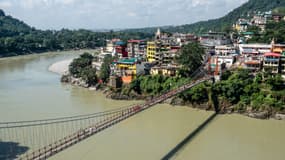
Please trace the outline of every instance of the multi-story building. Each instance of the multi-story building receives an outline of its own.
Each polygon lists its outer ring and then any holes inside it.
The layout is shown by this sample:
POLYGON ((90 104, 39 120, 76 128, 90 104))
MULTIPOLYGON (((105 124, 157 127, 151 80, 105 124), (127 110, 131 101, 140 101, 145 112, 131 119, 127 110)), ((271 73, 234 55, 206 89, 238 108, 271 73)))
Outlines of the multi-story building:
POLYGON ((251 20, 252 25, 259 27, 261 30, 262 31, 266 30, 265 29, 265 28, 268 18, 270 18, 271 14, 271 12, 266 12, 262 13, 260 12, 256 14, 255 14, 251 20))
POLYGON ((234 46, 226 45, 223 45, 219 46, 215 46, 215 54, 221 56, 228 56, 233 54, 237 54, 236 48, 234 46))
POLYGON ((127 46, 125 42, 121 41, 117 41, 115 44, 115 52, 118 56, 119 58, 123 58, 128 57, 127 46))
POLYGON ((115 45, 116 47, 115 43, 122 40, 118 39, 113 39, 111 40, 107 40, 106 43, 106 47, 105 52, 114 53, 115 53, 115 45))
POLYGON ((266 53, 271 52, 271 47, 273 47, 269 44, 239 44, 239 50, 241 55, 257 55, 266 53))
POLYGON ((262 56, 260 55, 256 55, 258 56, 254 56, 246 57, 244 59, 244 68, 247 69, 251 70, 252 71, 259 71, 261 69, 262 65, 262 56))
POLYGON ((164 65, 173 64, 173 61, 175 57, 177 54, 177 50, 169 50, 165 51, 157 52, 155 55, 155 61, 156 61, 158 65, 164 65))
POLYGON ((175 33, 171 36, 175 38, 176 45, 175 43, 175 45, 181 46, 186 44, 190 42, 197 42, 198 40, 199 39, 195 36, 196 35, 190 34, 175 33))
POLYGON ((263 56, 263 70, 264 72, 279 73, 279 69, 280 61, 281 54, 275 53, 265 53, 263 56))
POLYGON ((134 57, 138 58, 145 59, 146 51, 146 41, 142 40, 129 40, 127 46, 128 56, 130 57, 134 57))
POLYGON ((226 56, 222 56, 214 55, 216 56, 211 56, 210 63, 211 69, 212 71, 215 70, 216 65, 223 66, 227 68, 229 68, 235 63, 236 59, 236 57, 232 55, 226 56))
POLYGON ((147 61, 150 62, 150 63, 155 61, 155 55, 157 51, 158 46, 157 45, 155 41, 150 41, 148 42, 147 43, 147 61))
POLYGON ((95 61, 92 62, 92 67, 98 69, 96 70, 100 70, 103 63, 104 58, 107 56, 112 56, 111 53, 103 52, 104 53, 100 53, 100 54, 95 56, 95 61))
POLYGON ((139 74, 143 74, 144 70, 144 65, 136 58, 125 58, 121 59, 117 60, 119 61, 114 62, 111 68, 112 71, 112 75, 116 75, 121 77, 123 83, 129 83, 139 74))
POLYGON ((226 45, 231 44, 231 42, 230 38, 226 33, 218 32, 210 32, 206 34, 204 34, 202 35, 199 40, 202 46, 205 48, 206 52, 207 53, 214 54, 215 52, 215 46, 226 45))
POLYGON ((165 43, 163 43, 160 41, 148 41, 147 44, 147 61, 151 63, 157 60, 156 58, 158 54, 159 56, 160 54, 160 52, 167 51, 171 49, 170 45, 165 43))
POLYGON ((246 32, 249 26, 250 26, 250 22, 248 20, 244 19, 238 19, 237 23, 236 21, 236 24, 233 25, 233 29, 237 30, 239 32, 246 32))

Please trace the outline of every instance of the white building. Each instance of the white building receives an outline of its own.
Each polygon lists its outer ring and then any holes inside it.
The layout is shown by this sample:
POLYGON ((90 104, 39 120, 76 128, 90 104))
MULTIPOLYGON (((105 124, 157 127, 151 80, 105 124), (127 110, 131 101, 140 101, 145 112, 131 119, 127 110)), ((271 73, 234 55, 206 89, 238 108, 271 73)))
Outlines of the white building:
POLYGON ((234 46, 222 45, 220 46, 215 46, 215 54, 218 55, 223 56, 227 56, 233 54, 237 54, 236 49, 234 46))
POLYGON ((270 44, 239 44, 239 50, 241 55, 255 55, 262 54, 266 53, 271 52, 272 45, 270 44))
POLYGON ((105 57, 108 56, 112 56, 112 54, 110 53, 101 53, 94 58, 97 60, 92 62, 92 67, 98 69, 96 70, 100 70, 103 63, 105 57))

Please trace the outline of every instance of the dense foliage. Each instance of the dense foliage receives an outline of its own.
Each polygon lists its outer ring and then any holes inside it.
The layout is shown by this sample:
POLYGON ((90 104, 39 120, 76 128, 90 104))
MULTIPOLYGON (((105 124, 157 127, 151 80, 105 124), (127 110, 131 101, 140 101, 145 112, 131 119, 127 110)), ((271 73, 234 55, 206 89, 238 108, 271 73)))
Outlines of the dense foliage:
MULTIPOLYGON (((257 34, 253 34, 255 35, 248 41, 252 43, 252 42, 269 43, 274 39, 276 43, 285 43, 285 22, 283 21, 279 22, 270 22, 266 24, 266 29, 264 33, 257 34)), ((249 31, 259 32, 258 30, 254 29, 253 29, 249 31)))
POLYGON ((189 44, 182 46, 182 47, 176 59, 178 63, 178 64, 182 65, 182 67, 179 72, 180 72, 180 75, 184 77, 188 77, 197 69, 202 65, 203 60, 203 56, 205 53, 204 49, 203 48, 200 44, 196 42, 188 43, 189 44))
MULTIPOLYGON (((266 73, 259 73, 255 76, 251 74, 246 70, 239 70, 235 71, 227 71, 222 78, 222 80, 218 82, 213 85, 209 82, 200 84, 178 95, 184 102, 199 104, 212 101, 216 96, 219 100, 217 101, 227 101, 230 105, 234 105, 236 110, 244 111, 250 107, 254 111, 261 111, 265 110, 272 111, 284 111, 285 107, 285 88, 284 83, 280 75, 274 75, 266 73)), ((170 77, 166 77, 159 75, 154 76, 146 76, 140 77, 133 81, 128 89, 127 93, 134 91, 139 94, 150 96, 158 95, 166 91, 174 88, 190 80, 186 78, 170 77)))
POLYGON ((109 79, 111 71, 110 66, 114 59, 111 55, 106 55, 103 60, 102 66, 101 67, 99 76, 101 80, 105 83, 107 83, 109 79))
POLYGON ((184 83, 190 79, 185 78, 173 77, 168 77, 160 75, 157 75, 153 76, 149 75, 147 76, 141 76, 131 82, 129 90, 130 91, 132 90, 139 94, 147 95, 151 95, 154 96, 160 94, 176 87, 183 84, 184 83))
POLYGON ((76 78, 82 78, 89 86, 93 86, 97 84, 98 80, 97 74, 95 68, 92 68, 92 61, 94 57, 91 54, 87 53, 83 53, 80 57, 73 60, 69 67, 69 71, 72 76, 76 78))
MULTIPOLYGON (((189 24, 178 26, 170 26, 160 27, 164 30, 168 32, 172 32, 191 33, 199 33, 208 32, 209 30, 216 31, 227 31, 231 28, 232 24, 236 22, 240 17, 247 16, 249 12, 258 11, 268 11, 273 9, 277 7, 285 6, 285 1, 283 0, 249 0, 249 1, 245 3, 241 6, 235 9, 229 13, 225 16, 220 18, 211 20, 198 22, 193 24, 189 24)), ((143 29, 136 29, 126 30, 129 32, 137 32, 137 31, 149 33, 155 31, 156 28, 145 28, 143 29)))
POLYGON ((45 30, 47 31, 38 30, 29 26, 23 22, 16 19, 10 16, 6 16, 4 12, 0 8, 0 57, 6 56, 10 56, 26 54, 40 52, 48 51, 65 50, 71 49, 94 48, 104 46, 106 39, 119 38, 123 40, 134 39, 144 39, 152 36, 152 34, 140 33, 136 33, 114 32, 113 31, 107 32, 95 32, 88 30, 81 29, 79 30, 73 30, 63 29, 58 31, 52 30, 45 30))

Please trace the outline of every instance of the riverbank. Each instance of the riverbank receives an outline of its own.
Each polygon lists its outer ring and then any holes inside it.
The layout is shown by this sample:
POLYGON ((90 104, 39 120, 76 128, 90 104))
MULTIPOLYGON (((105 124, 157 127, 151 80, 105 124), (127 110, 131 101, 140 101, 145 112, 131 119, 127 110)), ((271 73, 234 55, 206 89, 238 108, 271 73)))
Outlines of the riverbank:
MULTIPOLYGON (((133 90, 129 88, 126 93, 126 86, 124 89, 115 91, 109 89, 105 86, 98 83, 94 86, 89 85, 81 78, 75 78, 67 74, 69 64, 73 61, 71 59, 53 63, 48 69, 52 71, 62 75, 61 81, 74 85, 86 88, 93 90, 103 90, 107 98, 115 100, 148 100, 152 98, 149 96, 151 94, 139 94, 133 90)), ((271 118, 279 120, 285 120, 285 114, 283 109, 279 111, 275 108, 269 107, 254 108, 249 105, 244 105, 240 108, 240 102, 235 104, 230 102, 224 98, 216 95, 216 104, 219 109, 221 114, 241 114, 252 118, 263 119, 269 119, 271 118)), ((192 108, 196 108, 204 110, 214 110, 213 102, 210 101, 209 95, 207 97, 203 96, 205 100, 201 101, 193 102, 189 99, 184 97, 184 99, 177 97, 172 98, 163 103, 166 103, 175 106, 180 105, 187 106, 192 108)), ((203 94, 210 94, 207 88, 203 94)))
MULTIPOLYGON (((265 110, 255 111, 249 106, 245 107, 248 109, 242 111, 235 108, 238 107, 220 99, 218 106, 219 105, 220 110, 219 114, 231 115, 232 114, 237 114, 245 116, 256 119, 264 119, 262 120, 270 119, 281 120, 285 120, 285 114, 283 113, 278 112, 270 110, 265 110)), ((200 103, 199 104, 186 102, 180 98, 176 97, 174 97, 162 102, 173 106, 182 106, 203 110, 210 111, 214 111, 214 110, 208 102, 200 103)), ((119 93, 114 93, 110 91, 105 93, 107 98, 109 98, 115 100, 147 100, 151 98, 151 97, 132 94, 131 96, 123 95, 119 93)))
POLYGON ((61 75, 68 74, 68 68, 70 64, 73 60, 74 59, 66 59, 68 60, 63 60, 52 64, 52 65, 49 66, 48 70, 50 71, 61 75))

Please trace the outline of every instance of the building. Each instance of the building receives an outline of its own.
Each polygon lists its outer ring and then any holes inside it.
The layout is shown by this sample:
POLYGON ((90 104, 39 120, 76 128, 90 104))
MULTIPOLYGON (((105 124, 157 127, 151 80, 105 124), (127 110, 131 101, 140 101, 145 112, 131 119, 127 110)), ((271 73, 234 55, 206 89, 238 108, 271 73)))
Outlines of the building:
POLYGON ((157 52, 155 55, 155 61, 156 61, 158 65, 164 65, 173 64, 174 59, 177 54, 178 51, 176 50, 169 50, 165 51, 157 52))
POLYGON ((204 34, 199 38, 200 44, 205 48, 206 52, 206 53, 213 54, 215 53, 215 46, 227 45, 231 44, 231 42, 230 38, 226 33, 218 32, 210 32, 206 34, 204 34))
POLYGON ((109 86, 116 89, 119 88, 121 88, 122 84, 122 80, 121 77, 117 76, 110 76, 109 86))
POLYGON ((159 53, 160 55, 159 51, 160 52, 171 50, 171 48, 169 44, 162 43, 161 41, 148 41, 147 44, 147 61, 151 63, 157 60, 156 58, 159 53))
POLYGON ((282 19, 283 21, 284 15, 280 14, 274 14, 272 15, 273 21, 278 22, 280 22, 282 19))
POLYGON ((268 52, 270 53, 265 53, 263 57, 263 71, 266 72, 275 73, 279 73, 279 68, 280 62, 279 64, 281 55, 282 54, 274 53, 268 52))
POLYGON ((170 76, 176 76, 177 72, 177 70, 180 68, 176 66, 154 66, 156 67, 152 67, 150 72, 152 76, 153 75, 157 75, 170 76))
POLYGON ((128 57, 127 46, 127 44, 125 42, 121 41, 117 41, 115 44, 115 50, 116 56, 117 54, 119 58, 124 58, 128 57))
POLYGON ((246 39, 244 40, 249 40, 250 39, 254 36, 254 32, 250 32, 249 31, 245 32, 241 32, 241 35, 246 39))
POLYGON ((128 55, 130 58, 133 57, 144 59, 146 58, 146 47, 147 49, 146 41, 142 40, 129 40, 127 45, 127 49, 128 55))
POLYGON ((222 66, 222 65, 227 68, 229 68, 235 63, 236 59, 237 58, 233 55, 226 56, 222 56, 214 55, 216 56, 212 56, 210 61, 211 67, 212 65, 212 70, 214 70, 216 66, 217 65, 222 66))
POLYGON ((116 42, 121 41, 120 39, 111 39, 113 40, 108 40, 106 41, 106 45, 105 52, 113 53, 114 55, 115 51, 115 46, 116 42))
POLYGON ((271 12, 266 12, 262 13, 260 12, 256 14, 255 14, 251 20, 251 24, 260 28, 262 30, 260 31, 265 31, 265 28, 268 18, 271 17, 271 12))
POLYGON ((95 56, 95 61, 92 62, 92 67, 98 69, 96 70, 100 70, 103 63, 104 58, 107 56, 112 56, 112 54, 111 53, 103 52, 104 53, 100 53, 100 54, 95 56))
POLYGON ((280 72, 283 76, 284 79, 285 71, 285 53, 284 51, 281 55, 280 60, 280 65, 279 70, 280 68, 279 74, 280 72))
POLYGON ((261 70, 262 66, 262 56, 260 55, 256 56, 245 57, 243 64, 244 62, 244 68, 247 69, 251 70, 252 71, 257 71, 261 70))
POLYGON ((237 54, 236 48, 233 46, 226 45, 223 45, 219 46, 215 46, 215 54, 221 56, 228 56, 233 54, 237 54))
POLYGON ((193 34, 185 34, 179 33, 175 33, 171 36, 174 37, 176 44, 174 44, 178 46, 182 47, 181 46, 186 44, 190 42, 197 42, 198 40, 198 38, 193 34))
POLYGON ((226 45, 231 44, 231 42, 230 38, 226 33, 220 32, 210 32, 206 34, 203 34, 200 38, 200 42, 203 46, 204 44, 207 45, 215 46, 220 45, 226 45))
POLYGON ((274 44, 273 42, 272 47, 272 52, 276 53, 280 53, 280 54, 284 52, 285 52, 285 44, 274 44))
POLYGON ((148 41, 150 42, 147 42, 147 61, 150 62, 150 63, 155 61, 155 55, 157 51, 157 46, 156 42, 152 41, 148 41))
POLYGON ((239 50, 241 55, 257 55, 266 53, 271 52, 271 50, 272 46, 269 44, 239 44, 239 50))
POLYGON ((144 72, 144 65, 136 58, 125 58, 121 59, 117 60, 119 61, 114 62, 113 66, 111 67, 112 73, 113 71, 112 75, 116 75, 121 77, 123 83, 130 83, 137 75, 145 73, 144 72))
POLYGON ((249 26, 250 26, 250 22, 248 20, 244 19, 238 19, 238 22, 237 20, 236 24, 233 25, 233 29, 238 31, 239 32, 246 32, 249 26))

